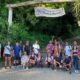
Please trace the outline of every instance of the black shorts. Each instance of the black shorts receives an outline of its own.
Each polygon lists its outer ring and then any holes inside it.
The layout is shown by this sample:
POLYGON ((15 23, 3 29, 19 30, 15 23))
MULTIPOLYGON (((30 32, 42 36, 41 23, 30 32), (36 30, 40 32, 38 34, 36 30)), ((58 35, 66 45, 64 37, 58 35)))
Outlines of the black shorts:
POLYGON ((5 57, 11 57, 11 55, 9 54, 5 54, 5 57))

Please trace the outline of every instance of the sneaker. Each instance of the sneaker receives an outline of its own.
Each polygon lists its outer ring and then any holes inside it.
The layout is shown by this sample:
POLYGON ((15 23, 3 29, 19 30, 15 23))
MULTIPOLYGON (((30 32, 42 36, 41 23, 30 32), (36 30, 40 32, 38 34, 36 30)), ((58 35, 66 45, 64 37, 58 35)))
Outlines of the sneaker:
POLYGON ((5 68, 6 69, 7 69, 6 65, 5 68))
POLYGON ((78 73, 78 70, 75 70, 75 73, 78 73))
POLYGON ((8 67, 11 69, 11 66, 8 67))
POLYGON ((57 71, 55 68, 54 71, 57 71))
POLYGON ((29 70, 28 66, 26 69, 27 70, 29 70))

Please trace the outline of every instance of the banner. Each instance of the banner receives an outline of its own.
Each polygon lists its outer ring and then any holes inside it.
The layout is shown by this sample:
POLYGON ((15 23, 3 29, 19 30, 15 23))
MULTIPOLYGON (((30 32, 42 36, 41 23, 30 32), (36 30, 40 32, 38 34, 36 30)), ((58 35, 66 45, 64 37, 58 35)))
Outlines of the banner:
POLYGON ((38 17, 59 17, 65 15, 65 11, 64 8, 54 9, 47 8, 43 7, 35 7, 35 16, 38 17))

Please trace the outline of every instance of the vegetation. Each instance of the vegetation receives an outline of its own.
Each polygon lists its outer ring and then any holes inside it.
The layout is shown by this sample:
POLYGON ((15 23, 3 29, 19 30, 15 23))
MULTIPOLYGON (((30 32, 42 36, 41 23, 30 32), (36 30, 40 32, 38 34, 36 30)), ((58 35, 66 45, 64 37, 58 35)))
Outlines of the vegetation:
POLYGON ((77 2, 80 0, 76 0, 78 1, 73 5, 73 3, 69 3, 49 4, 40 4, 34 5, 23 7, 16 8, 14 9, 13 18, 13 25, 9 27, 7 21, 8 10, 7 9, 5 6, 7 5, 5 4, 12 3, 16 3, 24 1, 27 1, 25 0, 0 0, 0 41, 3 42, 1 41, 6 41, 8 39, 12 40, 14 42, 18 40, 18 41, 20 40, 25 41, 27 39, 31 40, 31 42, 35 41, 37 38, 42 44, 40 45, 43 45, 47 43, 50 39, 53 39, 50 37, 55 36, 53 37, 61 39, 65 40, 65 39, 73 37, 79 35, 80 31, 80 30, 77 23, 77 19, 78 17, 80 12, 80 6, 77 5, 80 5, 80 2, 77 2), (41 6, 43 5, 50 8, 55 8, 64 7, 66 12, 66 15, 62 17, 56 18, 52 18, 38 17, 40 18, 35 17, 34 12, 34 7, 37 6, 41 6), (77 10, 75 14, 75 12, 73 12, 73 10, 77 10), (77 14, 78 16, 76 16, 74 15, 77 14), (8 26, 9 28, 9 33, 8 30, 8 26))
POLYGON ((75 15, 79 21, 80 19, 80 0, 76 0, 75 4, 74 2, 74 7, 75 15))

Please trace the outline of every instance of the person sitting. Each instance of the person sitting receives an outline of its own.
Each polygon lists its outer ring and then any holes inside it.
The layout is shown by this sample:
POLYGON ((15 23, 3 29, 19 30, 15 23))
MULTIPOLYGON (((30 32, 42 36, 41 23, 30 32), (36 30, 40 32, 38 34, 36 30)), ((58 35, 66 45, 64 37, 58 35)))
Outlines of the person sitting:
POLYGON ((28 69, 28 66, 29 58, 26 54, 26 52, 24 52, 24 54, 21 58, 21 64, 23 68, 24 69, 28 69))
POLYGON ((51 67, 53 59, 53 55, 52 57, 49 53, 46 57, 45 62, 45 66, 50 67, 51 67))
POLYGON ((41 54, 39 54, 36 58, 36 66, 39 67, 43 67, 43 60, 41 54))
POLYGON ((54 59, 54 64, 55 70, 56 68, 61 69, 62 67, 62 59, 60 55, 57 55, 54 59))
POLYGON ((67 70, 67 71, 71 70, 72 61, 70 57, 66 56, 64 60, 63 61, 63 68, 67 70))
POLYGON ((29 67, 34 67, 36 63, 36 57, 34 53, 34 51, 32 51, 29 57, 29 67))

